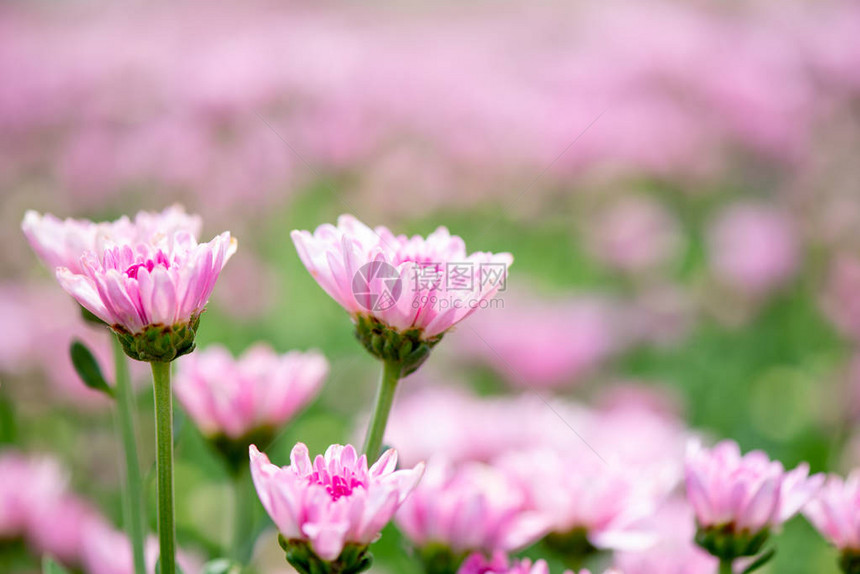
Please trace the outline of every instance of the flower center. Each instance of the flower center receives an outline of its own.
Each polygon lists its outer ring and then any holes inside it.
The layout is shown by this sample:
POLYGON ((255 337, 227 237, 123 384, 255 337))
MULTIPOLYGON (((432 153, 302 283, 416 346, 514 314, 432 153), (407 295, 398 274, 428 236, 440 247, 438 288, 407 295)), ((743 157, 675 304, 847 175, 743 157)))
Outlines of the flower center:
POLYGON ((351 495, 354 489, 358 487, 365 487, 364 483, 350 473, 343 476, 338 475, 332 476, 324 471, 316 471, 308 476, 308 480, 312 483, 320 484, 324 486, 334 502, 341 497, 351 495))
POLYGON ((157 265, 169 270, 170 264, 166 256, 162 251, 159 251, 154 259, 148 259, 142 262, 131 265, 124 273, 129 277, 137 280, 138 273, 141 268, 145 268, 151 273, 157 265))

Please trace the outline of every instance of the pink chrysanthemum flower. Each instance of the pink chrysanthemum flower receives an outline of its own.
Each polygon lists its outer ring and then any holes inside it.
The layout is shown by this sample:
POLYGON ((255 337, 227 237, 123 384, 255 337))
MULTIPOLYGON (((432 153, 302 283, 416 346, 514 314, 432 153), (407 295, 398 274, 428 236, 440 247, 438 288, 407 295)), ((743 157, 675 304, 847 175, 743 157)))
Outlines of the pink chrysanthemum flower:
POLYGON ((72 493, 67 494, 31 510, 28 541, 37 555, 49 555, 67 564, 76 564, 81 562, 81 548, 85 540, 84 528, 90 524, 102 522, 104 519, 99 515, 95 506, 72 493))
POLYGON ((354 317, 360 339, 371 352, 386 359, 397 359, 423 344, 435 344, 445 332, 486 304, 504 284, 512 256, 507 253, 498 254, 479 252, 468 254, 463 240, 441 227, 427 237, 395 235, 385 227, 370 228, 351 216, 342 215, 336 227, 325 223, 312 232, 295 230, 291 233, 300 258, 319 285, 354 317), (391 331, 407 335, 410 347, 403 353, 400 337, 393 344, 389 337, 374 344, 373 337, 385 336, 391 331))
POLYGON ((473 318, 470 329, 456 332, 460 345, 455 345, 467 358, 480 360, 495 371, 514 387, 558 389, 580 382, 592 373, 621 347, 619 323, 615 306, 606 301, 586 297, 562 299, 541 300, 533 296, 507 293, 504 309, 489 309, 473 318))
MULTIPOLYGON (((534 562, 528 559, 515 560, 511 561, 502 553, 495 553, 491 559, 482 554, 477 553, 470 556, 458 570, 458 574, 550 574, 549 568, 545 560, 538 560, 534 562)), ((590 574, 589 570, 583 569, 577 574, 590 574)), ((604 574, 620 574, 613 570, 608 570, 604 574)), ((575 574, 570 570, 565 570, 563 574, 575 574)))
POLYGON ((321 353, 313 351, 305 353, 294 351, 280 355, 267 346, 260 344, 249 349, 237 359, 224 347, 216 345, 191 355, 179 362, 174 388, 179 401, 203 434, 217 443, 225 442, 241 448, 241 459, 245 465, 248 444, 253 443, 268 443, 276 431, 317 395, 329 370, 328 362, 321 353))
POLYGON ((173 206, 161 212, 139 212, 132 221, 126 215, 112 222, 95 222, 79 219, 60 219, 50 214, 43 215, 31 210, 26 212, 22 225, 22 229, 32 247, 49 268, 66 267, 74 273, 81 273, 81 257, 85 252, 102 253, 111 246, 126 244, 136 245, 140 243, 155 244, 171 241, 177 232, 184 231, 198 238, 201 226, 200 216, 186 214, 182 206, 173 206))
POLYGON ((685 472, 688 499, 693 507, 700 526, 723 526, 731 523, 738 530, 756 532, 766 528, 777 528, 797 513, 814 494, 824 480, 822 475, 808 477, 809 467, 805 462, 787 473, 781 463, 770 460, 763 451, 752 451, 742 456, 737 443, 728 440, 720 443, 710 450, 695 442, 691 443, 686 457, 685 472))
POLYGON ((57 268, 57 277, 62 287, 85 308, 114 329, 130 357, 141 360, 168 361, 193 350, 193 341, 200 315, 203 311, 223 266, 236 250, 236 243, 227 231, 208 243, 198 244, 189 232, 177 232, 170 243, 160 247, 155 244, 143 243, 110 247, 101 254, 87 252, 81 259, 81 272, 77 274, 65 267, 57 268))
POLYGON ((528 494, 529 506, 543 515, 549 521, 550 533, 545 540, 549 545, 565 553, 575 551, 580 558, 600 549, 618 550, 644 548, 653 542, 653 536, 642 527, 642 520, 654 510, 665 488, 665 479, 662 474, 641 467, 634 473, 630 471, 630 466, 604 462, 593 453, 583 452, 576 456, 545 448, 512 453, 499 458, 498 464, 517 478, 528 494))
POLYGON ((682 244, 682 235, 677 221, 664 205, 656 201, 636 196, 625 196, 595 215, 593 224, 588 226, 587 245, 591 251, 603 264, 620 271, 636 273, 657 269, 672 261, 679 251, 682 244))
POLYGON ((26 456, 13 451, 0 452, 0 475, 3 479, 0 483, 0 539, 16 539, 29 534, 33 517, 42 508, 66 496, 68 477, 56 460, 46 457, 26 456))
POLYGON ((709 232, 709 243, 711 264, 715 274, 720 281, 741 292, 754 296, 763 295, 786 283, 796 271, 800 258, 800 249, 794 222, 784 213, 766 204, 748 203, 738 203, 729 207, 718 215, 709 232))
POLYGON ((421 549, 431 547, 436 551, 441 547, 456 556, 475 551, 490 553, 496 551, 515 551, 536 541, 547 531, 547 522, 539 513, 527 509, 525 493, 503 471, 482 463, 471 463, 456 467, 444 461, 433 461, 429 466, 421 482, 396 514, 395 522, 412 544, 421 549))
POLYGON ((642 550, 619 552, 614 554, 614 565, 625 574, 714 574, 718 567, 718 560, 694 544, 695 528, 692 510, 686 500, 680 497, 676 497, 669 500, 647 519, 648 524, 655 532, 657 539, 654 545, 642 550))
POLYGON ((91 525, 103 521, 96 508, 86 500, 77 496, 68 489, 69 478, 67 472, 55 459, 45 456, 24 455, 13 451, 0 452, 0 540, 23 540, 35 555, 48 555, 67 565, 81 565, 81 547, 85 539, 85 529, 91 525))
MULTIPOLYGON (((469 556, 458 570, 458 574, 549 574, 549 569, 546 561, 540 560, 533 563, 528 559, 510 561, 503 552, 493 554, 492 558, 487 558, 484 554, 476 553, 469 556)), ((568 569, 564 574, 573 574, 568 569)))
POLYGON ((853 471, 845 480, 835 475, 828 477, 825 484, 813 499, 804 507, 803 512, 806 517, 827 540, 840 551, 843 572, 860 572, 860 469, 853 471))
POLYGON ((780 529, 783 523, 795 515, 815 494, 824 480, 824 475, 809 476, 809 467, 805 462, 787 473, 782 464, 771 460, 763 451, 753 451, 742 456, 737 443, 727 440, 708 450, 696 442, 690 443, 685 461, 685 473, 687 497, 694 510, 699 531, 697 542, 714 555, 729 560, 759 553, 769 532, 780 529), (733 547, 735 556, 720 556, 727 545, 733 547), (730 537, 737 543, 730 545, 721 543, 724 537, 730 537))
MULTIPOLYGON (((116 530, 102 520, 86 524, 81 528, 83 536, 80 552, 85 571, 90 574, 134 574, 134 568, 131 544, 124 533, 116 530)), ((181 571, 188 573, 201 572, 203 567, 198 557, 181 550, 177 552, 177 564, 181 567, 181 571)), ((158 543, 155 536, 150 536, 145 543, 145 557, 147 572, 155 572, 159 553, 158 543)))
POLYGON ((351 559, 362 560, 365 548, 379 537, 381 531, 417 484, 423 472, 423 463, 411 469, 396 471, 397 453, 389 448, 370 469, 365 455, 358 456, 353 446, 332 445, 312 462, 306 446, 299 442, 292 450, 290 466, 278 467, 254 446, 250 446, 251 472, 259 498, 280 532, 289 560, 320 560, 328 562, 344 559, 342 555, 350 554, 351 559), (347 548, 357 552, 345 552, 347 548))

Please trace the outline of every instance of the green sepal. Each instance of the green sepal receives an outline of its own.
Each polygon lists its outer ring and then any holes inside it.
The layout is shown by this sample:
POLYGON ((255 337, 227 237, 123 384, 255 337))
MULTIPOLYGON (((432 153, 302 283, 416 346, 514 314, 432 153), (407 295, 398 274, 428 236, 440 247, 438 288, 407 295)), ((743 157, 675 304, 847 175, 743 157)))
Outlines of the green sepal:
POLYGON ((79 340, 75 338, 70 347, 70 355, 73 367, 78 375, 86 386, 91 389, 105 394, 113 398, 115 393, 105 379, 103 375, 97 360, 87 346, 79 340))
POLYGON ((695 539, 696 544, 718 559, 726 561, 733 561, 739 558, 755 556, 761 552, 770 535, 770 531, 766 528, 754 533, 747 531, 736 531, 732 523, 724 525, 697 528, 695 539))
POLYGON ((170 362, 194 350, 196 333, 199 326, 200 314, 192 317, 189 323, 168 326, 158 325, 149 326, 143 333, 131 334, 120 326, 116 325, 112 327, 127 355, 133 359, 148 362, 170 362))
POLYGON ((287 562, 301 574, 359 574, 367 570, 372 566, 373 558, 367 545, 347 544, 342 551, 338 558, 333 561, 325 561, 316 555, 308 542, 303 540, 288 540, 279 534, 278 539, 280 546, 285 552, 287 562))
POLYGON ((565 533, 552 533, 546 536, 543 541, 544 545, 552 552, 562 559, 567 565, 572 566, 578 571, 584 561, 598 553, 599 549, 592 544, 588 538, 588 531, 584 528, 575 528, 565 533))
POLYGON ((432 349, 442 339, 443 334, 432 337, 424 337, 421 329, 410 329, 406 331, 399 331, 388 326, 371 316, 361 314, 354 317, 355 329, 355 336, 370 353, 381 360, 397 363, 401 366, 400 376, 404 377, 416 371, 428 358, 432 349))
POLYGON ((840 570, 846 574, 860 574, 860 551, 849 550, 845 550, 840 555, 839 564, 840 570))
POLYGON ((423 572, 426 574, 456 574, 466 557, 467 553, 456 553, 447 545, 436 543, 432 543, 423 547, 418 550, 418 556, 423 566, 423 572))
POLYGON ((212 436, 207 439, 212 448, 220 455, 231 475, 235 477, 241 472, 249 467, 249 446, 253 444, 261 450, 265 450, 277 434, 273 427, 261 427, 235 439, 222 434, 212 436))

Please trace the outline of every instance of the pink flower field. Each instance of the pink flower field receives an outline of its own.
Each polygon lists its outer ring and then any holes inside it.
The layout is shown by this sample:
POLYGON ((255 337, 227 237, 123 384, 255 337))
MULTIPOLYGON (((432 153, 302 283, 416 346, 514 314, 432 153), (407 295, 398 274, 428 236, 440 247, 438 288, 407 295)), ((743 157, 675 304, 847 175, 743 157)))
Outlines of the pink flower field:
POLYGON ((202 3, 11 0, 0 8, 0 320, 0 573, 31 574, 860 574, 860 10, 854 0, 712 3, 678 0, 449 2, 219 1, 202 3))

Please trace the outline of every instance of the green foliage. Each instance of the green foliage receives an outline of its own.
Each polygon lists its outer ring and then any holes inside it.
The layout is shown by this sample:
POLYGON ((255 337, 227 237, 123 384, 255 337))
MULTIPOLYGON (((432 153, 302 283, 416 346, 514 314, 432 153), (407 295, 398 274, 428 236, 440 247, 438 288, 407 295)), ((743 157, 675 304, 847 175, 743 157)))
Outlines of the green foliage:
POLYGON ((45 556, 42 560, 42 574, 69 574, 67 570, 52 559, 52 558, 45 556))
POLYGON ((104 377, 96 359, 87 346, 79 340, 75 339, 70 346, 70 355, 73 366, 78 375, 88 388, 101 392, 111 397, 115 396, 113 390, 108 384, 104 377))

